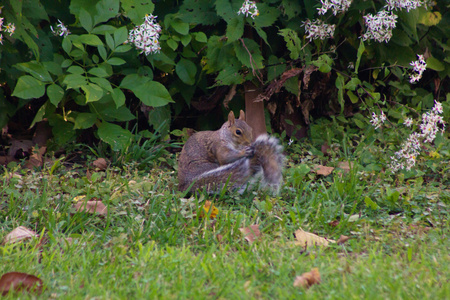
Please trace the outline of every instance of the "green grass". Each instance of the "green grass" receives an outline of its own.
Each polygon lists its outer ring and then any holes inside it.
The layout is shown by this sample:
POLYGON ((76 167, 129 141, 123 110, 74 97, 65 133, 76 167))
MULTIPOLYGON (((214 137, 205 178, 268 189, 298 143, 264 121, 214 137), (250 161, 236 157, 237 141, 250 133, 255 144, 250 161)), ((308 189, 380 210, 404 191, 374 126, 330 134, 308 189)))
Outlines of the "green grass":
MULTIPOLYGON (((337 172, 325 178, 318 178, 302 166, 291 164, 286 171, 286 183, 278 197, 259 192, 251 192, 241 195, 230 193, 220 196, 203 195, 199 198, 184 198, 176 189, 175 173, 166 168, 154 168, 149 174, 131 169, 91 172, 89 177, 84 169, 60 169, 53 171, 30 172, 14 168, 4 170, 0 207, 0 241, 16 226, 25 226, 40 233, 47 243, 37 240, 0 246, 0 274, 13 271, 26 272, 37 276, 44 281, 44 293, 38 298, 111 299, 187 298, 192 299, 299 299, 446 299, 450 298, 448 279, 450 272, 449 212, 450 190, 439 181, 424 183, 420 176, 400 181, 384 175, 353 170, 348 174, 337 172), (295 244, 294 232, 299 228, 336 240, 342 234, 352 237, 346 244, 306 250, 295 244), (77 212, 72 207, 75 197, 80 195, 101 200, 108 206, 108 215, 102 216, 77 212), (322 283, 307 290, 293 286, 294 278, 317 267, 322 277, 322 283), (197 213, 206 199, 213 201, 219 212, 215 220, 198 218, 197 213), (257 242, 249 245, 238 228, 259 224, 262 235, 257 242)), ((21 298, 33 298, 37 295, 24 294, 21 298)))

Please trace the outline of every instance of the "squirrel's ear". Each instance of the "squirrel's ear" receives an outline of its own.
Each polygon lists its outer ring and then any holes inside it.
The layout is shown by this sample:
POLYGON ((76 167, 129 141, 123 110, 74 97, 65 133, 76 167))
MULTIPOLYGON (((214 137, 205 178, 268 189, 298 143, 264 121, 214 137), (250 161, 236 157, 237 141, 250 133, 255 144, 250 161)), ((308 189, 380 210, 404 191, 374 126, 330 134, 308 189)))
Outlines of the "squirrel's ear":
POLYGON ((233 112, 234 111, 230 111, 230 112, 228 116, 229 125, 232 126, 235 122, 235 116, 233 112))
POLYGON ((240 110, 240 113, 239 120, 245 121, 245 112, 242 110, 240 110))

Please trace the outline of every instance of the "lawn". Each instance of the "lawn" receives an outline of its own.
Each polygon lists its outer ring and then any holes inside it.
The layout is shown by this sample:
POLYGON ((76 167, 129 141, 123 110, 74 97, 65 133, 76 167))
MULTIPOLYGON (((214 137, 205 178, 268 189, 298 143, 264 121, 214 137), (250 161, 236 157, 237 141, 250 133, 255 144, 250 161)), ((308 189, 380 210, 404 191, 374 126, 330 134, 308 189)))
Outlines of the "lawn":
MULTIPOLYGON (((203 194, 196 197, 177 192, 176 170, 166 164, 156 164, 146 171, 137 169, 131 165, 120 168, 95 169, 91 164, 53 167, 52 163, 41 170, 32 171, 13 165, 3 169, 0 209, 0 242, 15 228, 23 226, 36 232, 37 237, 14 243, 2 243, 0 247, 0 274, 15 271, 35 275, 43 281, 43 294, 25 293, 20 298, 65 299, 149 299, 153 298, 170 299, 292 299, 296 298, 327 299, 450 299, 450 264, 449 217, 450 191, 447 178, 432 180, 419 176, 399 179, 383 172, 367 172, 355 162, 351 170, 337 168, 328 176, 316 175, 314 161, 305 159, 301 165, 290 160, 285 171, 285 184, 277 196, 259 191, 250 191, 243 194, 228 192, 218 195, 203 194), (300 229, 336 241, 343 235, 350 238, 344 243, 331 243, 327 246, 304 245, 297 241, 295 232, 300 229), (321 282, 308 288, 294 286, 295 278, 317 267, 321 282), (98 214, 83 210, 88 200, 101 202, 106 208, 98 214), (253 241, 239 229, 256 224, 260 232, 253 241), (206 210, 205 200, 211 201, 216 210, 206 210)), ((17 298, 17 294, 10 294, 6 298, 17 298)))

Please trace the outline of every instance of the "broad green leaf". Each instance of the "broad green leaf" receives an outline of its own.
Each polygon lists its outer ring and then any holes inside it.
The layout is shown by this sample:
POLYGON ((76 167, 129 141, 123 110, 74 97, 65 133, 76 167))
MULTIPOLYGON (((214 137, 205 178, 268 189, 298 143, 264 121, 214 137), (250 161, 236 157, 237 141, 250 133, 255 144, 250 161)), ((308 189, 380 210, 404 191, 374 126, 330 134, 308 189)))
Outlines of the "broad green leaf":
POLYGON ((133 136, 131 132, 117 125, 106 122, 102 122, 98 128, 98 134, 100 139, 106 143, 110 145, 113 151, 119 151, 125 149, 129 145, 130 141, 133 136))
POLYGON ((41 81, 47 82, 51 82, 52 78, 49 73, 42 64, 36 61, 29 61, 31 62, 20 63, 13 66, 17 68, 18 69, 24 71, 28 73, 37 79, 41 81))
POLYGON ((105 69, 101 67, 95 67, 90 69, 89 69, 88 73, 94 75, 98 77, 108 77, 109 75, 105 69))
POLYGON ((348 96, 350 100, 353 104, 356 104, 359 100, 359 99, 352 91, 348 90, 347 93, 348 96))
POLYGON ((182 35, 187 35, 189 32, 189 24, 184 22, 179 19, 174 19, 170 24, 172 28, 174 28, 176 32, 180 33, 182 35))
POLYGON ((40 108, 33 119, 29 128, 35 127, 33 126, 38 122, 42 121, 44 117, 46 110, 46 109, 48 102, 45 102, 40 108))
POLYGON ((61 64, 54 61, 47 61, 42 63, 43 67, 51 73, 58 76, 61 75, 62 75, 62 69, 61 64))
POLYGON ((123 53, 128 51, 132 48, 131 45, 127 44, 125 45, 119 45, 114 51, 114 52, 119 53, 123 53))
POLYGON ((168 42, 166 42, 169 47, 174 51, 178 48, 178 43, 173 39, 171 38, 166 41, 168 42))
POLYGON ((66 59, 62 62, 61 66, 62 68, 66 68, 72 65, 73 61, 70 59, 66 59))
POLYGON ((115 45, 120 45, 127 41, 128 37, 128 31, 126 27, 124 25, 123 27, 117 28, 115 32, 114 33, 114 39, 115 45))
POLYGON ((67 72, 72 73, 70 74, 75 74, 80 75, 85 73, 85 70, 79 66, 70 66, 67 70, 67 72))
POLYGON ((228 39, 228 42, 232 42, 237 40, 243 36, 244 30, 244 22, 243 18, 239 17, 235 17, 228 22, 226 31, 226 35, 228 39))
POLYGON ((91 32, 93 28, 93 21, 91 15, 83 8, 81 8, 79 12, 79 19, 80 23, 84 29, 88 32, 91 32))
POLYGON ((112 65, 122 65, 126 63, 126 61, 120 58, 116 57, 113 57, 109 59, 108 58, 107 63, 108 63, 112 65))
POLYGON ((126 76, 125 76, 120 85, 120 87, 125 89, 129 89, 133 91, 135 90, 149 81, 149 78, 144 76, 140 76, 137 74, 130 74, 126 76))
POLYGON ((182 58, 181 58, 179 62, 177 64, 175 69, 178 76, 185 84, 191 85, 195 84, 195 79, 197 71, 197 67, 196 66, 192 61, 182 58))
POLYGON ((110 35, 112 34, 106 33, 105 35, 105 39, 108 46, 111 50, 114 50, 115 48, 115 44, 112 36, 110 35))
POLYGON ((111 105, 107 105, 104 109, 99 110, 99 112, 103 119, 107 121, 128 121, 132 120, 136 118, 125 105, 117 108, 112 105, 111 106, 112 103, 109 104, 111 105))
POLYGON ((125 103, 126 98, 124 94, 120 88, 114 88, 112 93, 112 97, 116 105, 116 108, 118 108, 124 105, 125 103))
POLYGON ((357 51, 357 59, 355 65, 355 73, 358 74, 358 71, 362 55, 363 54, 365 50, 365 46, 363 41, 361 38, 360 43, 360 44, 357 51))
MULTIPOLYGON (((186 47, 191 41, 192 40, 192 36, 189 34, 181 36, 180 40, 181 40, 182 45, 186 47)), ((183 48, 186 49, 188 48, 183 48)))
POLYGON ((97 101, 103 97, 104 93, 103 89, 97 85, 92 83, 88 83, 87 85, 82 85, 81 88, 85 93, 86 95, 86 102, 93 102, 97 101))
POLYGON ((72 44, 71 40, 69 36, 67 36, 63 38, 62 45, 63 50, 68 54, 71 52, 72 48, 72 44))
POLYGON ((352 78, 344 85, 345 89, 349 89, 349 90, 353 91, 355 90, 357 86, 361 84, 361 82, 359 78, 352 78))
POLYGON ((107 33, 112 34, 115 32, 116 29, 117 28, 111 25, 98 25, 100 26, 96 26, 91 32, 93 34, 101 34, 103 35, 107 33))
POLYGON ((143 23, 143 20, 147 13, 148 14, 152 14, 154 9, 154 5, 152 1, 130 0, 121 0, 121 5, 125 12, 125 15, 134 23, 138 25, 139 24, 143 23))
POLYGON ((261 53, 261 50, 259 46, 255 41, 250 39, 244 38, 242 44, 241 40, 234 43, 234 48, 236 56, 240 62, 249 68, 255 70, 263 68, 263 63, 264 59, 261 53), (251 55, 250 57, 249 52, 251 55))
POLYGON ((171 102, 174 102, 171 97, 165 86, 158 82, 154 81, 150 81, 132 90, 137 97, 146 105, 154 107, 163 106, 171 102))
POLYGON ((233 18, 234 18, 237 12, 233 9, 231 4, 229 0, 216 0, 215 3, 217 14, 218 15, 224 19, 227 23, 233 18))
POLYGON ((153 109, 149 112, 148 119, 149 124, 152 125, 155 130, 159 128, 159 131, 163 137, 167 135, 170 129, 171 119, 171 113, 170 106, 166 105, 167 106, 157 107, 153 109))
MULTIPOLYGON (((341 114, 343 113, 344 109, 345 102, 343 94, 344 92, 344 77, 339 73, 337 73, 337 77, 335 83, 335 85, 338 90, 338 100, 340 104, 341 108, 341 114)), ((320 68, 319 69, 320 71, 320 68)))
POLYGON ((108 91, 112 93, 113 89, 110 83, 107 79, 103 78, 95 77, 89 77, 89 81, 90 81, 96 84, 105 90, 108 91))
POLYGON ((221 20, 220 15, 216 11, 216 1, 204 0, 186 0, 182 2, 179 11, 179 18, 184 22, 192 24, 213 25, 217 23, 221 20))
POLYGON ((64 91, 59 85, 55 84, 52 84, 47 87, 47 95, 50 101, 53 105, 57 107, 64 95, 64 91))
POLYGON ((98 119, 96 114, 92 113, 78 113, 75 119, 74 128, 75 129, 85 129, 90 128, 94 125, 97 120, 98 119))
POLYGON ((78 41, 88 45, 95 46, 103 45, 103 43, 99 38, 97 35, 91 34, 83 34, 78 37, 78 41))
POLYGON ((240 67, 236 65, 232 64, 231 64, 227 66, 220 72, 216 78, 216 85, 227 85, 240 84, 244 82, 244 80, 243 76, 240 72, 240 67))
POLYGON ((261 2, 257 4, 259 12, 259 15, 253 19, 249 18, 248 18, 250 23, 255 27, 259 27, 260 28, 272 26, 278 18, 281 12, 278 8, 268 6, 266 3, 261 2))
POLYGON ((196 32, 195 34, 194 32, 195 38, 195 40, 202 43, 207 43, 208 40, 206 34, 202 32, 196 32))
POLYGON ((423 24, 427 26, 434 26, 438 24, 442 19, 442 16, 440 12, 436 11, 435 12, 427 11, 426 13, 422 15, 419 21, 419 23, 423 24))
POLYGON ((97 48, 98 51, 100 56, 103 60, 104 61, 106 61, 107 57, 107 53, 105 48, 104 45, 99 45, 97 48))
POLYGON ((67 85, 67 89, 75 89, 80 87, 86 84, 86 78, 87 77, 76 74, 69 74, 64 78, 63 83, 67 85))
POLYGON ((427 66, 427 68, 437 71, 441 71, 445 70, 445 68, 444 64, 432 56, 431 56, 426 60, 427 66))
POLYGON ((285 28, 287 29, 283 29, 279 30, 279 35, 283 36, 284 40, 285 40, 287 49, 290 51, 290 58, 295 60, 299 58, 301 46, 301 42, 296 31, 292 30, 293 29, 285 28))
POLYGON ((23 76, 19 77, 12 96, 15 96, 24 99, 31 99, 38 98, 42 97, 45 93, 45 83, 33 77, 28 75, 23 76))
POLYGON ((52 128, 52 132, 54 137, 54 142, 58 145, 64 145, 75 138, 76 131, 73 128, 73 123, 64 120, 63 116, 56 114, 46 114, 47 117, 52 128))
POLYGON ((96 5, 96 13, 94 16, 94 25, 105 22, 112 18, 116 17, 119 12, 120 2, 119 0, 100 0, 96 5))

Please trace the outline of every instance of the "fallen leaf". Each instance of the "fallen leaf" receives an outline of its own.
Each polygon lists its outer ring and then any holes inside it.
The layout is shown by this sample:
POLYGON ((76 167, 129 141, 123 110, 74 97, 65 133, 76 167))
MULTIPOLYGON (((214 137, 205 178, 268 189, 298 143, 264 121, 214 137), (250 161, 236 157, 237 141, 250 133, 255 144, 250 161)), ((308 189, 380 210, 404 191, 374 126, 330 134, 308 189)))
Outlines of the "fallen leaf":
POLYGON ((344 173, 348 173, 349 172, 351 167, 353 167, 353 164, 351 164, 347 161, 343 162, 339 162, 338 164, 338 167, 344 170, 344 173))
POLYGON ((44 158, 43 160, 43 155, 44 155, 46 151, 46 147, 44 146, 39 148, 35 147, 32 148, 32 154, 26 164, 25 167, 29 169, 33 169, 35 167, 39 167, 43 166, 44 158))
MULTIPOLYGON (((12 139, 10 142, 10 147, 8 151, 8 155, 11 156, 16 157, 17 154, 18 156, 18 152, 23 153, 30 153, 31 150, 34 145, 32 141, 30 140, 20 140, 12 139)), ((19 157, 22 158, 24 157, 19 157)))
POLYGON ((349 240, 350 238, 350 237, 343 235, 342 234, 338 240, 337 239, 337 244, 339 245, 343 244, 349 240))
POLYGON ((108 163, 105 158, 99 158, 92 163, 94 166, 102 171, 106 170, 108 166, 108 163))
POLYGON ((304 273, 301 275, 296 277, 293 284, 295 288, 296 287, 308 288, 315 284, 319 284, 321 281, 320 272, 319 274, 318 268, 313 268, 311 271, 304 273))
POLYGON ((78 202, 72 206, 79 212, 86 212, 94 214, 95 213, 102 215, 107 215, 107 208, 101 201, 93 200, 89 200, 91 201, 83 202, 78 202))
POLYGON ((223 235, 219 234, 218 235, 217 233, 216 238, 219 243, 222 241, 223 237, 223 235))
POLYGON ((211 209, 210 218, 211 219, 215 219, 219 211, 218 208, 213 205, 211 201, 206 201, 203 207, 202 206, 203 210, 199 212, 199 217, 203 218, 203 217, 208 215, 211 209))
POLYGON ((8 234, 6 236, 3 242, 3 244, 11 243, 15 243, 20 241, 22 240, 29 239, 34 237, 38 237, 37 233, 31 230, 30 230, 23 226, 19 226, 13 230, 8 234))
POLYGON ((319 236, 315 234, 304 231, 300 229, 295 232, 296 240, 295 244, 301 246, 305 248, 309 247, 313 245, 320 246, 328 246, 330 242, 331 243, 335 243, 335 241, 333 240, 324 238, 319 236))
POLYGON ((239 229, 242 233, 243 234, 245 239, 251 244, 252 243, 261 236, 260 230, 259 229, 259 225, 255 224, 248 227, 243 228, 239 228, 239 229))
POLYGON ((328 167, 320 165, 317 165, 314 171, 319 175, 327 176, 331 174, 334 169, 333 167, 328 167))
POLYGON ((324 143, 321 147, 321 152, 322 152, 324 156, 329 156, 329 154, 330 146, 326 143, 324 143))
POLYGON ((10 272, 3 275, 0 279, 0 291, 4 297, 11 291, 20 292, 18 291, 26 290, 29 292, 35 292, 41 295, 42 289, 42 284, 43 284, 42 280, 37 277, 33 275, 28 274, 19 272, 10 272))
POLYGON ((327 224, 333 227, 337 227, 339 224, 340 223, 339 220, 335 220, 330 222, 327 224))

